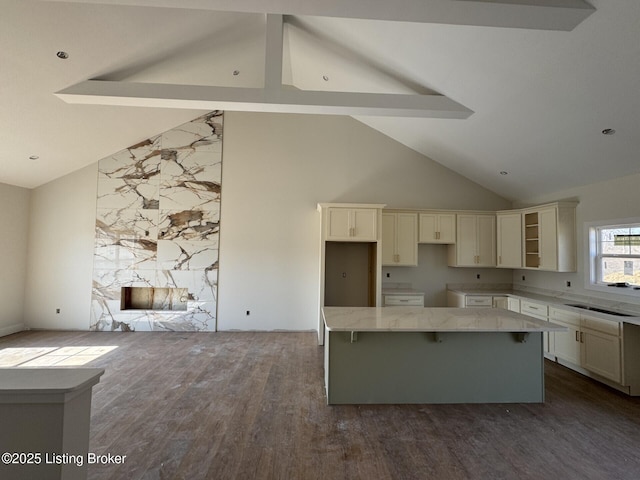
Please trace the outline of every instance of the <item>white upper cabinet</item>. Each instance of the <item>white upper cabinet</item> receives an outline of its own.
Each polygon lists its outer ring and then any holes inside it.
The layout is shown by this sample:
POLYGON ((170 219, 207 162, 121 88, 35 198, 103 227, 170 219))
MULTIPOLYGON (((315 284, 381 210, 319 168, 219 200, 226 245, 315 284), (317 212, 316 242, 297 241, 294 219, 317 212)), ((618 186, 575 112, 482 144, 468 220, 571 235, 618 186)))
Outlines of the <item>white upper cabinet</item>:
POLYGON ((498 212, 496 217, 497 225, 497 267, 502 268, 522 268, 522 214, 519 212, 498 212))
POLYGON ((558 270, 558 246, 557 223, 557 208, 547 208, 538 211, 539 225, 539 236, 540 258, 539 268, 542 270, 558 270))
POLYGON ((449 213, 420 213, 419 218, 419 243, 454 244, 456 241, 456 218, 455 214, 449 213))
POLYGON ((327 225, 326 240, 339 241, 376 241, 378 237, 377 232, 377 219, 378 213, 376 209, 354 208, 327 208, 327 225))
POLYGON ((418 216, 414 213, 382 213, 382 266, 417 266, 418 262, 418 253, 417 249, 418 239, 418 216))
POLYGON ((572 202, 561 202, 528 209, 522 210, 524 239, 523 268, 551 271, 568 272, 576 271, 576 251, 575 212, 576 204, 572 202))
POLYGON ((456 225, 456 245, 449 245, 449 257, 448 262, 450 266, 463 267, 496 267, 496 218, 495 214, 458 214, 456 225))

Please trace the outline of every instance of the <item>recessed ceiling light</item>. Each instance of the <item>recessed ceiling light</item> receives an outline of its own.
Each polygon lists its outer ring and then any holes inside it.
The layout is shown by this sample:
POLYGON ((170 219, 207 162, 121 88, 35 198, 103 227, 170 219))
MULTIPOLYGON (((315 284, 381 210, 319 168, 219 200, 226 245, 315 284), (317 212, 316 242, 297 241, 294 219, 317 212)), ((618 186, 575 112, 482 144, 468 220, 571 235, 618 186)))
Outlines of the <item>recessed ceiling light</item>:
POLYGON ((324 77, 322 77, 324 81, 329 81, 329 77, 325 75, 322 76, 324 77))
POLYGON ((234 76, 238 76, 240 72, 239 70, 234 70, 233 73, 234 76))
POLYGON ((36 155, 33 155, 29 156, 29 159, 32 160, 38 160, 39 158, 40 157, 36 155))
POLYGON ((64 51, 58 51, 56 54, 57 57, 61 59, 68 59, 69 57, 68 53, 64 51))
POLYGON ((506 171, 500 171, 499 174, 505 176, 503 175, 508 175, 508 172, 506 171))
POLYGON ((611 128, 607 128, 603 130, 602 131, 601 133, 605 135, 611 135, 615 134, 615 130, 611 128))

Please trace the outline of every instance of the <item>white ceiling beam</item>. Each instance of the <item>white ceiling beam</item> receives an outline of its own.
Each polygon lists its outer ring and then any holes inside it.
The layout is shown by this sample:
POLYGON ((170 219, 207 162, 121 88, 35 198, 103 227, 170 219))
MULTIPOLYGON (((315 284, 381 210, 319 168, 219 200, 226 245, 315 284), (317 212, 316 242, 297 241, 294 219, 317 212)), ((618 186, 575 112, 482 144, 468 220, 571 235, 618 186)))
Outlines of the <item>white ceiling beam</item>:
POLYGON ((85 104, 211 110, 248 111, 290 113, 414 117, 463 119, 469 117, 473 112, 462 105, 442 95, 384 94, 318 91, 306 91, 293 88, 250 88, 122 82, 116 81, 88 80, 59 91, 55 94, 67 103, 85 104))
POLYGON ((570 31, 596 10, 584 0, 389 0, 348 0, 341 1, 293 0, 45 0, 93 4, 104 4, 226 11, 235 12, 320 16, 446 24, 570 31))
POLYGON ((283 34, 284 24, 282 15, 270 14, 266 14, 266 35, 265 72, 264 83, 265 89, 280 89, 282 85, 283 51, 283 34))
POLYGON ((264 88, 247 88, 189 85, 184 85, 95 80, 85 81, 56 93, 58 97, 69 103, 213 110, 226 110, 272 112, 376 116, 424 117, 433 118, 466 118, 474 112, 442 95, 396 94, 382 94, 324 91, 306 91, 282 84, 283 53, 283 14, 266 14, 265 71, 264 88))

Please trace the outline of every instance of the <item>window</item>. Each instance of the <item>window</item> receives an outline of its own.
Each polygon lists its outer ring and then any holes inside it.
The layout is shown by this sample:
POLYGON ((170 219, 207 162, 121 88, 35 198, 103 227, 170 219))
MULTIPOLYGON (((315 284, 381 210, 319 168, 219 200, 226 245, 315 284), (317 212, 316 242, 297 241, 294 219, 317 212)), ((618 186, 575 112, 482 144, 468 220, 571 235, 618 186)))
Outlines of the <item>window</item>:
POLYGON ((618 283, 622 284, 627 283, 634 286, 640 285, 640 223, 613 225, 604 225, 591 228, 591 250, 592 262, 591 283, 597 286, 608 286, 618 283))

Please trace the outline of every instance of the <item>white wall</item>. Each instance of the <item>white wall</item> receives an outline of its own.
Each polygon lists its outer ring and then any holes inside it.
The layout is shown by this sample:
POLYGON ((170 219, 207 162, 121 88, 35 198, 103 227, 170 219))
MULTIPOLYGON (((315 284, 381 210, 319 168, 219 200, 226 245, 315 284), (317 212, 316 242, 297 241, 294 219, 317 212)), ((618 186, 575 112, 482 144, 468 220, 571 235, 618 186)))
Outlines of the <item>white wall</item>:
POLYGON ((29 328, 52 329, 88 330, 91 298, 97 180, 97 163, 32 190, 28 249, 29 253, 26 290, 25 322, 29 328), (60 314, 56 314, 56 308, 60 308, 60 314))
POLYGON ((528 270, 520 270, 514 271, 513 280, 514 284, 567 292, 630 303, 640 303, 640 292, 636 291, 632 296, 611 293, 605 294, 585 289, 585 282, 588 277, 588 249, 585 236, 585 223, 606 220, 613 220, 636 217, 640 219, 640 173, 612 180, 566 190, 542 197, 528 199, 524 202, 520 202, 517 206, 527 206, 561 200, 577 200, 579 203, 576 211, 578 268, 577 273, 565 273, 539 272, 528 270), (571 287, 566 286, 567 281, 571 281, 571 287), (521 280, 524 274, 525 280, 521 280))
POLYGON ((27 239, 29 223, 29 212, 30 190, 4 184, 0 184, 0 223, 2 230, 0 237, 0 253, 2 265, 0 272, 0 336, 23 330, 27 255, 27 239))
POLYGON ((422 244, 418 248, 418 267, 382 267, 383 283, 410 283, 413 288, 425 293, 425 306, 432 307, 442 307, 447 306, 446 289, 446 284, 450 283, 465 284, 478 284, 493 283, 508 284, 512 282, 512 270, 508 269, 488 268, 455 268, 447 266, 447 253, 448 249, 446 245, 422 244))
MULTIPOLYGON (((510 208, 509 202, 349 117, 288 115, 227 112, 225 116, 221 221, 218 328, 222 330, 309 330, 317 328, 319 277, 319 214, 316 209, 317 202, 342 202, 385 203, 394 208, 408 207, 493 210, 510 208)), ((97 168, 95 164, 34 189, 31 194, 29 252, 26 285, 28 297, 24 311, 25 323, 32 328, 88 330, 91 295, 96 201, 97 168)), ((438 247, 420 247, 422 268, 405 270, 412 279, 443 287, 446 282, 464 282, 475 280, 476 269, 448 269, 444 255, 432 257, 438 247)), ((484 270, 482 280, 503 282, 504 273, 484 270)), ((397 271, 391 281, 404 281, 397 271)))
MULTIPOLYGON (((319 219, 316 202, 383 202, 394 208, 409 207, 494 210, 512 207, 506 200, 348 117, 263 114, 226 112, 225 121, 220 272, 219 329, 315 329, 317 324, 319 277, 318 273, 319 219)), ((0 184, 0 224, 6 226, 0 239, 3 267, 0 276, 0 334, 24 321, 30 328, 88 329, 94 240, 97 163, 31 191, 0 184)), ((517 284, 594 295, 584 289, 584 222, 640 216, 640 174, 525 200, 514 208, 566 199, 577 199, 578 272, 569 274, 485 269, 454 269, 446 266, 446 247, 427 245, 419 246, 419 268, 384 268, 392 276, 382 281, 410 282, 427 293, 427 304, 436 305, 442 302, 444 283, 468 283, 478 281, 474 276, 481 274, 480 282, 505 282, 511 279, 517 284)), ((632 302, 629 297, 611 294, 607 298, 632 302)))
MULTIPOLYGON (((317 329, 320 218, 315 206, 319 202, 385 203, 390 207, 399 208, 406 207, 491 210, 509 208, 511 203, 500 197, 349 117, 226 112, 225 117, 222 211, 218 329, 296 330, 317 329)), ((446 268, 446 251, 442 250, 443 257, 430 261, 437 268, 419 270, 443 288, 450 274, 452 283, 475 278, 476 271, 446 268)), ((493 274, 494 281, 510 281, 512 272, 493 274)), ((397 273, 389 280, 400 282, 409 269, 403 274, 397 273)), ((420 249, 428 256, 428 247, 420 249)))

